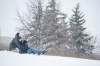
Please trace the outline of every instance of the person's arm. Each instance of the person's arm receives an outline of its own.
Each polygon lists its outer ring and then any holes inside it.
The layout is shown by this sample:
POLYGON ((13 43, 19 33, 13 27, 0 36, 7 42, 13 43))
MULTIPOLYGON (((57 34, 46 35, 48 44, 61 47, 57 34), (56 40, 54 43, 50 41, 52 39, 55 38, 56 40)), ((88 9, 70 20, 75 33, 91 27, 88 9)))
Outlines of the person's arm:
POLYGON ((16 45, 19 47, 20 47, 19 40, 18 36, 17 38, 16 36, 15 41, 16 45))

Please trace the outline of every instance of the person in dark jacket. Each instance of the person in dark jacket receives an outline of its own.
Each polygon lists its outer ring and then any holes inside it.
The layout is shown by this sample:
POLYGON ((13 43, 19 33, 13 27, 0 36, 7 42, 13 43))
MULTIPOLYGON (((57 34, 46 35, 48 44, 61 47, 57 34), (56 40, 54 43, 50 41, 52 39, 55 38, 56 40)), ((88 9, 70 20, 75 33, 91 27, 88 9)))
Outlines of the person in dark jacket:
POLYGON ((14 37, 10 44, 9 49, 9 51, 14 50, 12 49, 19 48, 20 47, 19 40, 22 38, 18 35, 20 34, 18 32, 15 36, 15 39, 14 37))
POLYGON ((27 51, 29 48, 27 44, 27 41, 26 40, 22 40, 20 41, 20 45, 19 49, 20 49, 19 53, 23 54, 21 53, 27 53, 27 51))
POLYGON ((33 54, 38 54, 38 55, 46 53, 48 51, 41 51, 34 48, 29 48, 27 44, 27 42, 28 41, 25 40, 21 41, 19 50, 20 49, 21 50, 20 53, 24 53, 33 54))

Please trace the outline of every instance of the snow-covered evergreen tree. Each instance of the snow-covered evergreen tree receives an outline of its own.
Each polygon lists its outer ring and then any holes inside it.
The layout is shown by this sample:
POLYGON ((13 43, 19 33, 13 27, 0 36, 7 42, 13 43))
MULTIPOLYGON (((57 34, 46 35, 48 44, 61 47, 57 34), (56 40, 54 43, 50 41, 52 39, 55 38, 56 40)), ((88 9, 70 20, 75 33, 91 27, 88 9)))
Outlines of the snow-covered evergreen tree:
POLYGON ((66 42, 67 37, 66 39, 67 31, 67 23, 65 22, 66 14, 61 13, 59 9, 58 10, 56 4, 57 4, 55 0, 51 0, 48 4, 48 5, 45 10, 44 13, 44 28, 43 29, 45 30, 43 30, 45 33, 46 40, 44 41, 47 41, 47 45, 49 45, 47 47, 53 46, 57 46, 62 43, 66 42))
POLYGON ((92 51, 93 49, 93 45, 91 45, 91 42, 92 36, 91 36, 86 33, 85 32, 86 28, 84 26, 85 21, 84 17, 83 12, 80 11, 80 6, 79 2, 73 10, 72 9, 73 13, 73 14, 69 20, 70 20, 70 32, 69 30, 70 34, 70 40, 71 48, 72 46, 74 50, 75 48, 79 53, 83 53, 84 54, 92 51))

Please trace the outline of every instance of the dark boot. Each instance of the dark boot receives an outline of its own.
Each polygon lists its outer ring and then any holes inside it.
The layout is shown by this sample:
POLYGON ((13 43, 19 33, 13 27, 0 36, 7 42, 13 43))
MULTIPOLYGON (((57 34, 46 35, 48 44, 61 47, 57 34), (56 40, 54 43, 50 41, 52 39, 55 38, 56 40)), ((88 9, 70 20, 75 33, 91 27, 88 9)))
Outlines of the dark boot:
POLYGON ((48 51, 43 51, 42 54, 44 54, 48 51))

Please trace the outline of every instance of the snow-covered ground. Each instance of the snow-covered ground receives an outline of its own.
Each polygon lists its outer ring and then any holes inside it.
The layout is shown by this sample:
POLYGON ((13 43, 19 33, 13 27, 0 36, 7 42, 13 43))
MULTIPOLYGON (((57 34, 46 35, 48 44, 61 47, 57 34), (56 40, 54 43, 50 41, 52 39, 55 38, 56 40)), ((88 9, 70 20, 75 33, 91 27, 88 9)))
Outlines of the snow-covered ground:
POLYGON ((76 58, 66 57, 52 56, 43 55, 37 56, 39 55, 25 54, 19 54, 14 52, 6 51, 0 51, 0 66, 100 66, 100 61, 98 60, 94 60, 82 59, 76 58))

